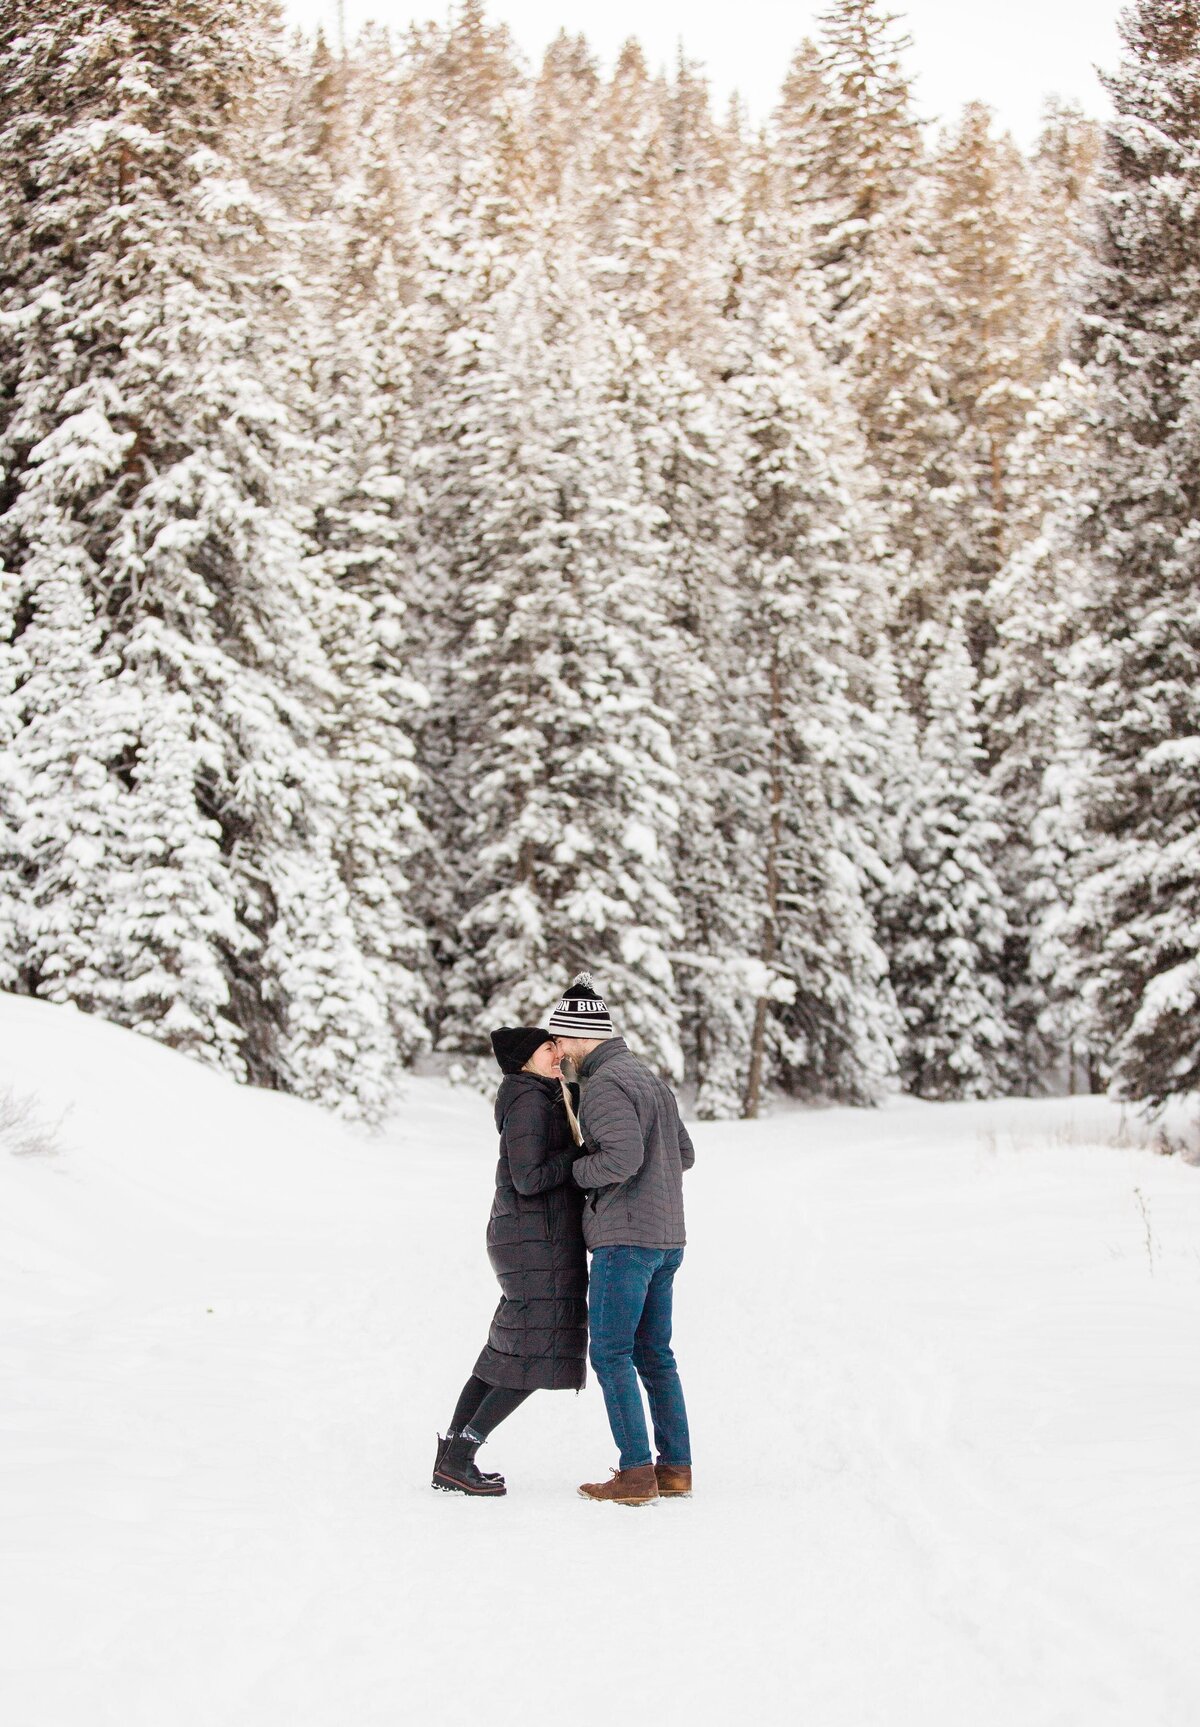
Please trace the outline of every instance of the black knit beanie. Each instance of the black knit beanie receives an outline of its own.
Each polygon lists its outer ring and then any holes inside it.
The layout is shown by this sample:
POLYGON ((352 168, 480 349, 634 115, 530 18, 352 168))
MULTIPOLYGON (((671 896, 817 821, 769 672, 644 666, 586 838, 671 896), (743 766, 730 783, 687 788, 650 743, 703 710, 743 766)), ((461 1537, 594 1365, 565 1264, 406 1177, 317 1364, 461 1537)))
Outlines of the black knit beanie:
POLYGON ((497 1061, 504 1074, 516 1074, 521 1072, 532 1054, 545 1043, 552 1040, 550 1032, 542 1027, 501 1027, 491 1033, 491 1044, 497 1061))
POLYGON ((612 1020, 606 1002, 594 989, 590 972, 580 972, 574 979, 549 1019, 550 1032, 556 1036, 602 1040, 606 1040, 614 1035, 612 1020))

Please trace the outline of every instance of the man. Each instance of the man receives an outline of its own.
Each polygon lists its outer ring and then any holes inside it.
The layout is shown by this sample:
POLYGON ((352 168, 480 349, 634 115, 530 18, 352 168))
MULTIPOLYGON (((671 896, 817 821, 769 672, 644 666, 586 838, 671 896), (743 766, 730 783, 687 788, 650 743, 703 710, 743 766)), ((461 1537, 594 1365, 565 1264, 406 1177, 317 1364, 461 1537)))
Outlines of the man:
POLYGON ((610 1426, 619 1450, 619 1468, 608 1483, 581 1485, 579 1493, 590 1499, 640 1506, 661 1497, 691 1496, 691 1452, 686 1408, 671 1343, 673 1281, 685 1246, 682 1172, 694 1164, 694 1150, 671 1090, 615 1036, 607 1005, 592 987, 590 973, 579 974, 547 1023, 561 1057, 572 1061, 581 1084, 580 1124, 585 1152, 573 1164, 574 1180, 586 1190, 584 1237, 592 1256, 589 1290, 590 1359, 602 1387, 610 1426), (658 1461, 652 1460, 638 1378, 647 1389, 658 1461))

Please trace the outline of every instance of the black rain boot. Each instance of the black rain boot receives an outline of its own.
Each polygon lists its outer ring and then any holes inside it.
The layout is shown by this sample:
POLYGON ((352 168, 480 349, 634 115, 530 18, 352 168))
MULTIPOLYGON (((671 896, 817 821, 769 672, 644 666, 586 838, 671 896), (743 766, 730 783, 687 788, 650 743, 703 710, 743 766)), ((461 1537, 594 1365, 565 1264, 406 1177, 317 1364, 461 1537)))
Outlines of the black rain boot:
MULTIPOLYGON (((444 1438, 439 1435, 436 1455, 434 1472, 435 1476, 440 1469, 447 1449, 456 1436, 456 1431, 452 1426, 444 1438)), ((504 1477, 500 1472, 479 1471, 485 1481, 497 1482, 504 1486, 504 1477)))
POLYGON ((461 1492, 473 1496, 505 1496, 506 1487, 502 1480, 490 1480, 484 1477, 475 1465, 475 1456, 482 1441, 470 1438, 464 1433, 458 1433, 447 1441, 434 1472, 432 1485, 440 1490, 461 1492))

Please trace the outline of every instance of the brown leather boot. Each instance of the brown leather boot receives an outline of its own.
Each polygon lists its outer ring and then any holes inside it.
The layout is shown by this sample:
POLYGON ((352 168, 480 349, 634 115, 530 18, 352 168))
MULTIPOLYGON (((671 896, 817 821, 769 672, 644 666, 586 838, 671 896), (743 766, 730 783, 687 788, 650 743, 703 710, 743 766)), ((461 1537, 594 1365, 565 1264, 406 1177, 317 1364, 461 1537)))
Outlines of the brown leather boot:
POLYGON ((577 1489, 580 1495, 590 1500, 629 1505, 645 1505, 658 1499, 659 1493, 655 1470, 651 1464, 623 1470, 611 1470, 612 1479, 605 1483, 583 1484, 577 1489))
POLYGON ((692 1493, 692 1472, 690 1466, 655 1465, 655 1471, 660 1497, 690 1497, 692 1493))

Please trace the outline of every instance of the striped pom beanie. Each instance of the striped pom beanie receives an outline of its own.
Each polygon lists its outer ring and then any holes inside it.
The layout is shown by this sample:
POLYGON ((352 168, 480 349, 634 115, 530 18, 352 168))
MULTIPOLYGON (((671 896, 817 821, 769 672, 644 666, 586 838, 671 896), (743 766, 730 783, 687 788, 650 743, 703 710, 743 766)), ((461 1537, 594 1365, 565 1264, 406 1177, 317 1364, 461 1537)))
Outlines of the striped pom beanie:
POLYGON ((588 1038, 604 1040, 615 1035, 607 1004, 594 990, 590 973, 582 972, 575 977, 560 1003, 548 1019, 548 1030, 554 1036, 588 1038))

